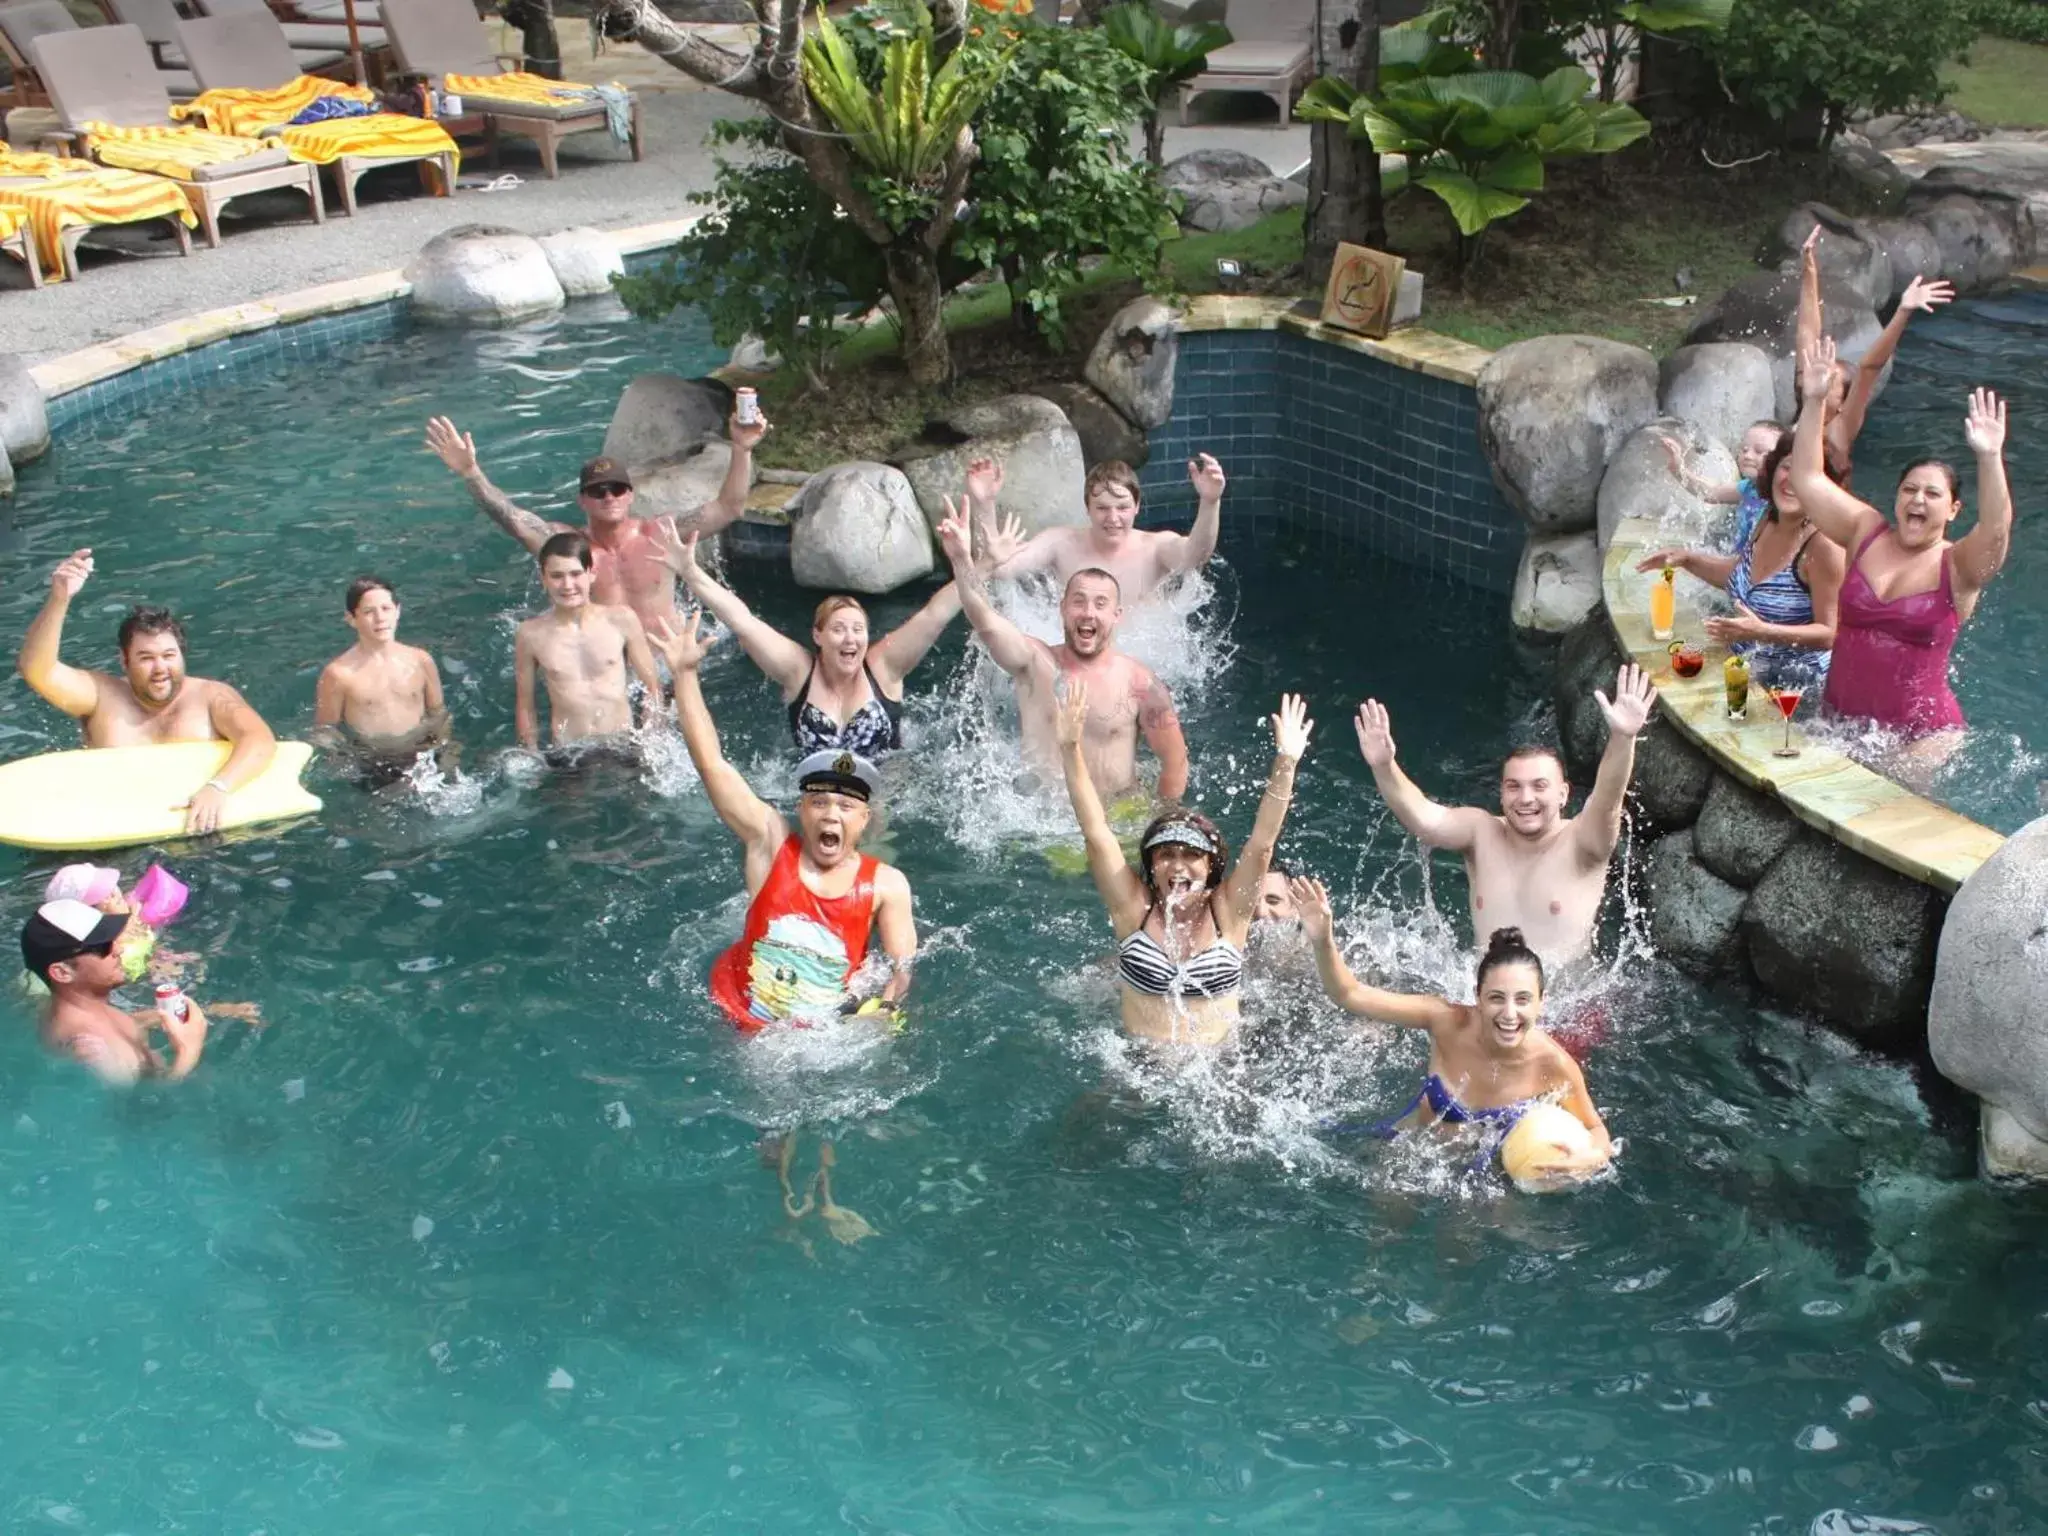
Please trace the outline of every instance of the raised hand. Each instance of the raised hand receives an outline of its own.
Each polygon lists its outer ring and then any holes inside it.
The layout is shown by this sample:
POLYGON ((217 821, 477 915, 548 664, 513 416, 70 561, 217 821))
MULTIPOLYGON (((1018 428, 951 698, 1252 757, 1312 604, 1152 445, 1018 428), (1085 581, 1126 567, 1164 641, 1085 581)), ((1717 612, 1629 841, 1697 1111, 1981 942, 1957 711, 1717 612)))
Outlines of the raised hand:
POLYGON ((1001 565, 1019 551, 1028 540, 1024 525, 1015 514, 1004 514, 994 529, 986 533, 981 560, 983 566, 992 569, 1001 565))
POLYGON ((449 418, 437 416, 429 419, 426 427, 425 444, 452 471, 465 477, 477 471, 479 463, 472 435, 460 431, 449 418))
POLYGON ((673 573, 687 583, 703 574, 695 557, 699 534, 694 530, 686 536, 681 533, 671 516, 652 519, 656 538, 664 558, 673 573))
POLYGON ((973 566, 973 542, 970 509, 964 502, 957 505, 950 496, 942 496, 942 505, 944 516, 938 529, 941 546, 957 575, 973 566))
POLYGON ((1326 889, 1319 880, 1303 877, 1290 877, 1288 887, 1304 930, 1312 942, 1320 944, 1329 938, 1333 923, 1332 909, 1326 889))
POLYGON ((1803 398, 1810 400, 1826 400, 1832 386, 1836 364, 1836 348, 1832 337, 1824 335, 1803 349, 1799 358, 1798 375, 1803 398))
POLYGON ((1354 724, 1361 755, 1369 767, 1378 768, 1391 765, 1395 757, 1395 748, 1387 710, 1376 699, 1368 699, 1359 706, 1354 724))
POLYGON ((2006 440, 2006 405, 1994 392, 1981 387, 1972 391, 1965 421, 1966 440, 1973 453, 1982 456, 1996 456, 2001 454, 2006 440))
POLYGON ((1685 446, 1673 435, 1659 435, 1658 441, 1665 457, 1671 475, 1682 483, 1688 480, 1685 446))
POLYGON ((1617 675, 1615 695, 1612 700, 1603 692, 1596 690, 1595 698, 1613 733, 1629 736, 1638 735, 1645 725, 1657 694, 1648 674, 1632 663, 1624 663, 1617 675))
POLYGON ((1898 300, 1899 309, 1909 311, 1930 311, 1937 306, 1951 302, 1955 296, 1952 284, 1946 280, 1929 280, 1916 274, 1898 300))
POLYGON ((1817 246, 1823 230, 1817 221, 1810 230, 1801 247, 1800 254, 1802 277, 1812 274, 1817 275, 1817 246))
POLYGON ((1300 695, 1282 694, 1279 712, 1269 717, 1274 739, 1276 756, 1298 761, 1305 751, 1315 723, 1307 717, 1305 701, 1300 695))
POLYGON ((1679 547, 1668 547, 1652 552, 1644 557, 1635 568, 1637 572, 1644 573, 1659 570, 1668 565, 1680 569, 1684 568, 1684 561, 1689 551, 1679 547))
POLYGON ((989 456, 978 456, 967 463, 965 478, 965 494, 970 504, 992 509, 1004 485, 1004 472, 1000 463, 989 456))
POLYGON ((1737 601, 1734 614, 1729 616, 1711 615, 1703 623, 1709 638, 1723 642, 1764 639, 1766 624, 1746 605, 1737 601))
POLYGON ((61 593, 67 600, 76 596, 94 570, 92 551, 88 548, 76 551, 58 564, 52 573, 51 582, 53 593, 61 593))
POLYGON ((741 423, 736 412, 728 420, 728 440, 736 450, 751 451, 756 447, 771 428, 771 424, 766 417, 757 412, 757 419, 751 423, 741 423))
POLYGON ((649 632, 649 638, 668 664, 672 677, 696 670, 718 640, 716 635, 700 638, 701 611, 692 611, 684 624, 679 625, 665 616, 658 617, 649 632))
POLYGON ((1213 456, 1203 451, 1188 462, 1189 479, 1202 502, 1219 501, 1226 490, 1227 479, 1221 466, 1213 456))
POLYGON ((1087 687, 1084 681, 1077 677, 1062 675, 1056 690, 1054 711, 1057 743, 1063 747, 1081 744, 1084 740, 1088 709, 1087 687))

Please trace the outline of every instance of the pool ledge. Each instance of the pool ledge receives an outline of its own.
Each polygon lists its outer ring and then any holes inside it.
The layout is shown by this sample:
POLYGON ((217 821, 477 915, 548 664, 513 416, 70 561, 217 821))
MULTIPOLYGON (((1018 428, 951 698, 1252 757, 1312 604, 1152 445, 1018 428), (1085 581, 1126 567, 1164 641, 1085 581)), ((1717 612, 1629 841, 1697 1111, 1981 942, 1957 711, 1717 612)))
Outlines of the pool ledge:
MULTIPOLYGON (((411 290, 400 269, 395 268, 182 317, 54 358, 29 370, 47 399, 53 399, 140 367, 236 336, 404 298, 411 290)), ((674 244, 698 221, 693 217, 608 231, 622 257, 674 244)))
POLYGON ((1466 387, 1475 384, 1479 370, 1492 355, 1490 351, 1420 327, 1402 328, 1378 340, 1320 322, 1312 302, 1260 296, 1209 294, 1191 297, 1182 307, 1178 328, 1184 332, 1243 330, 1282 330, 1466 387))
MULTIPOLYGON (((1803 751, 1795 760, 1772 756, 1785 730, 1774 709, 1751 707, 1746 722, 1727 719, 1720 672, 1726 648, 1706 643, 1707 665, 1696 679, 1679 678, 1672 672, 1666 644, 1651 638, 1643 592, 1645 579, 1634 568, 1644 553, 1668 542, 1649 519, 1627 518, 1619 524, 1602 560, 1603 604, 1611 630, 1630 657, 1654 677, 1664 715, 1711 760, 1743 784, 1779 799, 1803 822, 1836 841, 1907 877, 1951 895, 2004 841, 2003 835, 1910 791, 1812 739, 1795 722, 1792 735, 1803 751)), ((1690 637, 1703 634, 1696 600, 1700 585, 1688 579, 1680 582, 1677 633, 1690 637)))

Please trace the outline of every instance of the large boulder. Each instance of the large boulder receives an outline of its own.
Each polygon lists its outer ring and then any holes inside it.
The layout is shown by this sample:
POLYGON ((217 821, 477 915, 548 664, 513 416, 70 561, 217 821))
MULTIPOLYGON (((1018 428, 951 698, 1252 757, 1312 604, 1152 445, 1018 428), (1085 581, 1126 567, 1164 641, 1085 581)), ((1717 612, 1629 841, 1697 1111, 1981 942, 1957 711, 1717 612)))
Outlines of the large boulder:
POLYGON ((1031 534, 1049 527, 1085 524, 1083 499, 1084 459, 1080 437, 1058 406, 1039 395, 1017 394, 952 410, 929 427, 927 436, 944 442, 897 460, 934 532, 944 516, 944 498, 962 498, 967 465, 975 457, 989 456, 1002 465, 1005 481, 997 502, 998 513, 1016 515, 1031 534))
POLYGON ((1693 830, 1693 851, 1699 862, 1720 879, 1746 889, 1759 882, 1777 858, 1798 836, 1803 824, 1777 799, 1749 790, 1724 774, 1716 774, 1693 830))
POLYGON ((539 237, 538 241, 565 294, 570 297, 605 296, 613 291, 611 278, 624 272, 623 260, 612 237, 590 227, 573 227, 539 237))
POLYGON ((1099 392, 1082 382, 1055 382, 1033 386, 1030 392, 1051 401, 1062 411, 1080 438, 1085 466, 1091 469, 1100 462, 1123 461, 1135 469, 1144 466, 1149 456, 1149 442, 1145 433, 1129 421, 1099 392))
POLYGON ((1682 418, 1733 455, 1747 429, 1758 420, 1776 420, 1776 399, 1770 357, 1757 347, 1745 342, 1720 342, 1681 347, 1659 364, 1659 408, 1664 416, 1682 418))
POLYGON ((647 465, 631 467, 635 492, 635 513, 644 516, 692 517, 719 494, 730 468, 731 448, 725 440, 705 440, 685 452, 647 465))
POLYGON ((51 438, 44 394, 25 361, 16 354, 0 353, 0 452, 15 465, 29 462, 47 451, 51 438))
POLYGON ((1940 275, 1950 280, 1961 293, 1984 291, 2025 263, 2027 247, 2016 228, 2017 219, 2002 215, 2001 205, 1993 199, 1958 194, 1931 199, 1910 198, 1907 206, 1913 219, 1927 229, 1940 253, 1940 275))
POLYGON ((1910 184, 1911 177, 1879 149, 1866 142, 1856 142, 1839 135, 1830 146, 1830 157, 1834 167, 1853 184, 1881 201, 1888 202, 1902 194, 1910 184))
POLYGON ((1892 291, 1892 275, 1888 253, 1879 245, 1865 237, 1857 221, 1821 203, 1809 202, 1796 206, 1779 225, 1778 238, 1787 263, 1780 269, 1797 273, 1801 248, 1814 227, 1823 232, 1813 251, 1822 278, 1832 279, 1857 294, 1864 304, 1876 310, 1886 304, 1892 291))
POLYGON ((1737 478, 1734 454, 1690 422, 1662 416, 1632 433, 1608 465, 1596 497, 1596 528, 1600 547, 1606 547, 1623 518, 1648 518, 1656 523, 1663 537, 1674 543, 1727 542, 1725 535, 1732 522, 1732 510, 1725 504, 1710 503, 1674 476, 1665 442, 1678 442, 1697 484, 1727 483, 1737 478))
POLYGON ((1693 974, 1724 976, 1742 967, 1741 916, 1748 894, 1715 875, 1695 856, 1695 830, 1685 829, 1665 835, 1651 847, 1646 863, 1645 892, 1648 900, 1650 940, 1661 955, 1693 974))
POLYGON ((834 466, 811 477, 791 524, 790 571, 798 586, 819 590, 880 594, 931 574, 934 564, 931 536, 908 480, 892 466, 859 460, 834 466))
POLYGON ((426 243, 404 270, 414 312, 426 319, 498 325, 528 319, 560 310, 566 301, 564 290, 539 242, 528 235, 497 226, 462 225, 440 232, 426 243))
POLYGON ((0 498, 11 497, 15 489, 16 479, 13 468, 4 447, 0 447, 0 498))
POLYGON ((1882 1049, 1906 1049, 1916 1042, 1926 1010, 1945 901, 1935 890, 1881 866, 1820 834, 1807 832, 1786 848, 1754 888, 1742 920, 1752 969, 1774 995, 1812 1011, 1854 1037, 1882 1049))
MULTIPOLYGON (((1790 424, 1796 417, 1795 366, 1794 356, 1799 286, 1797 272, 1759 273, 1738 281, 1700 312, 1684 338, 1685 345, 1732 341, 1746 341, 1762 349, 1772 360, 1776 419, 1790 424)), ((1823 274, 1821 284, 1825 332, 1835 340, 1839 356, 1850 362, 1861 360, 1882 330, 1873 308, 1858 292, 1823 274)))
POLYGON ((1916 275, 1933 279, 1940 275, 1942 258, 1939 243, 1926 225, 1913 218, 1898 217, 1864 220, 1860 225, 1865 237, 1885 252, 1891 269, 1891 291, 1884 302, 1895 300, 1916 275))
POLYGON ((1176 311, 1155 298, 1141 297, 1118 309, 1096 341, 1083 369, 1085 379, 1128 419, 1146 430, 1163 426, 1171 417, 1178 348, 1178 328, 1176 311))
POLYGON ((1987 1164, 2000 1143, 2012 1144, 1997 1155, 2007 1166, 1997 1172, 2035 1171, 2017 1167, 2030 1140, 2041 1148, 2035 1160, 2048 1165, 2048 1032, 2040 1024, 2048 1004, 2048 818, 2040 818, 2014 834, 1964 884, 1952 900, 1940 936, 1927 1017, 1928 1044, 1935 1066, 1947 1079, 1976 1094, 2007 1121, 1996 1138, 1987 1123, 1987 1164))
POLYGON ((2015 265, 2026 266, 2041 254, 2039 219, 2044 203, 2044 173, 2048 173, 2048 157, 2039 145, 1987 146, 1977 164, 1953 161, 1932 165, 1910 188, 1900 206, 1905 215, 1927 221, 1927 208, 1961 197, 1980 203, 1982 212, 2000 227, 2015 253, 2015 265), (2022 156, 2018 165, 1999 150, 2022 156))
POLYGON ((1198 149, 1167 162, 1161 168, 1158 178, 1161 187, 1185 192, 1202 185, 1216 181, 1257 180, 1272 176, 1274 169, 1266 162, 1245 152, 1218 147, 1198 149))
POLYGON ((1668 829, 1685 828, 1697 821, 1716 773, 1709 758, 1666 719, 1653 717, 1638 737, 1632 780, 1632 794, 1641 817, 1652 826, 1668 829))
POLYGON ((1551 534, 1581 531, 1595 526, 1597 493, 1607 465, 1627 437, 1656 414, 1657 363, 1648 351, 1600 337, 1558 334, 1517 342, 1493 354, 1477 376, 1479 437, 1502 493, 1537 532, 1551 534))
POLYGON ((1557 639, 1586 619, 1601 602, 1601 561, 1599 544, 1592 532, 1549 535, 1530 533, 1515 579, 1511 601, 1511 623, 1526 637, 1557 639))
POLYGON ((687 379, 665 372, 637 375, 623 390, 603 440, 602 453, 617 460, 634 472, 685 456, 709 439, 723 439, 732 405, 732 390, 712 379, 687 379))
POLYGON ((1553 702, 1567 774, 1574 783, 1589 784, 1608 735, 1605 720, 1593 696, 1595 689, 1612 694, 1619 668, 1626 658, 1613 634, 1604 609, 1598 608, 1564 637, 1559 646, 1553 671, 1553 702))
POLYGON ((1179 220, 1184 228, 1207 233, 1242 230, 1279 211, 1304 206, 1308 196, 1307 188, 1296 181, 1268 174, 1257 178, 1206 181, 1186 190, 1179 220))

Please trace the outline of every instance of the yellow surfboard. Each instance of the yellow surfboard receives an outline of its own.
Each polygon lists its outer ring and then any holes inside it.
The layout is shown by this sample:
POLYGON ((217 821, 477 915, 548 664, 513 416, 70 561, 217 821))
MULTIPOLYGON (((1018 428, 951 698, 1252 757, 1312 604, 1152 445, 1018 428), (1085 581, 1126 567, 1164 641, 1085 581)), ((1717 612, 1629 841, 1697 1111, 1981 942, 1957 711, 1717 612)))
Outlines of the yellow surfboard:
MULTIPOLYGON (((225 765, 232 747, 225 742, 167 744, 54 752, 0 765, 0 843, 41 850, 95 850, 174 840, 184 836, 184 803, 225 765)), ((253 781, 227 797, 219 827, 224 830, 314 813, 323 803, 298 783, 313 749, 304 742, 279 741, 273 762, 253 781)))

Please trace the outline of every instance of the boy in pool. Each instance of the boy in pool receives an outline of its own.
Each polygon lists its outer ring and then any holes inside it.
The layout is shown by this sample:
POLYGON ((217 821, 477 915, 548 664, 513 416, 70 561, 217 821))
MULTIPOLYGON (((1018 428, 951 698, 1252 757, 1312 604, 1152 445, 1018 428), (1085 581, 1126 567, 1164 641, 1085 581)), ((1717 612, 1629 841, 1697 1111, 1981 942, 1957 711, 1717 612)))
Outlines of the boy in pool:
POLYGON ((148 1075, 182 1079, 196 1067, 204 1046, 208 1020, 198 1004, 188 999, 183 1019, 153 1009, 134 1015, 113 1005, 110 995, 129 980, 118 944, 131 919, 126 913, 104 913, 77 900, 46 901, 25 923, 19 938, 25 967, 48 987, 51 995, 41 1017, 40 1032, 45 1049, 80 1062, 108 1085, 127 1086, 148 1075), (151 1027, 159 1028, 171 1042, 173 1057, 167 1064, 146 1038, 151 1027))
POLYGON ((535 683, 545 677, 551 720, 550 740, 557 746, 601 737, 617 737, 633 729, 633 715, 626 685, 629 668, 643 686, 642 726, 652 723, 662 708, 663 694, 644 630, 632 607, 592 602, 592 549, 586 535, 572 531, 555 534, 541 543, 537 563, 551 603, 549 612, 521 623, 515 639, 516 726, 521 743, 534 751, 541 747, 535 683))
POLYGON ((432 750, 447 742, 449 720, 437 667, 428 651, 395 640, 402 608, 389 581, 367 574, 352 581, 345 592, 345 619, 358 637, 355 645, 324 667, 316 687, 315 728, 339 746, 352 748, 369 774, 388 784, 408 771, 421 752, 432 750))
MULTIPOLYGON (((1117 580, 1125 605, 1150 599, 1172 576, 1202 567, 1214 554, 1220 530, 1220 506, 1227 482, 1215 458, 1204 452, 1188 462, 1189 478, 1198 496, 1198 512, 1190 533, 1135 529, 1140 508, 1138 477, 1128 464, 1118 460, 1097 464, 1083 483, 1087 527, 1063 526, 1042 530, 989 574, 1013 579, 1043 570, 1063 589, 1077 572, 1092 568, 1106 571, 1117 580)), ((996 469, 993 482, 999 490, 1002 474, 996 469)))

